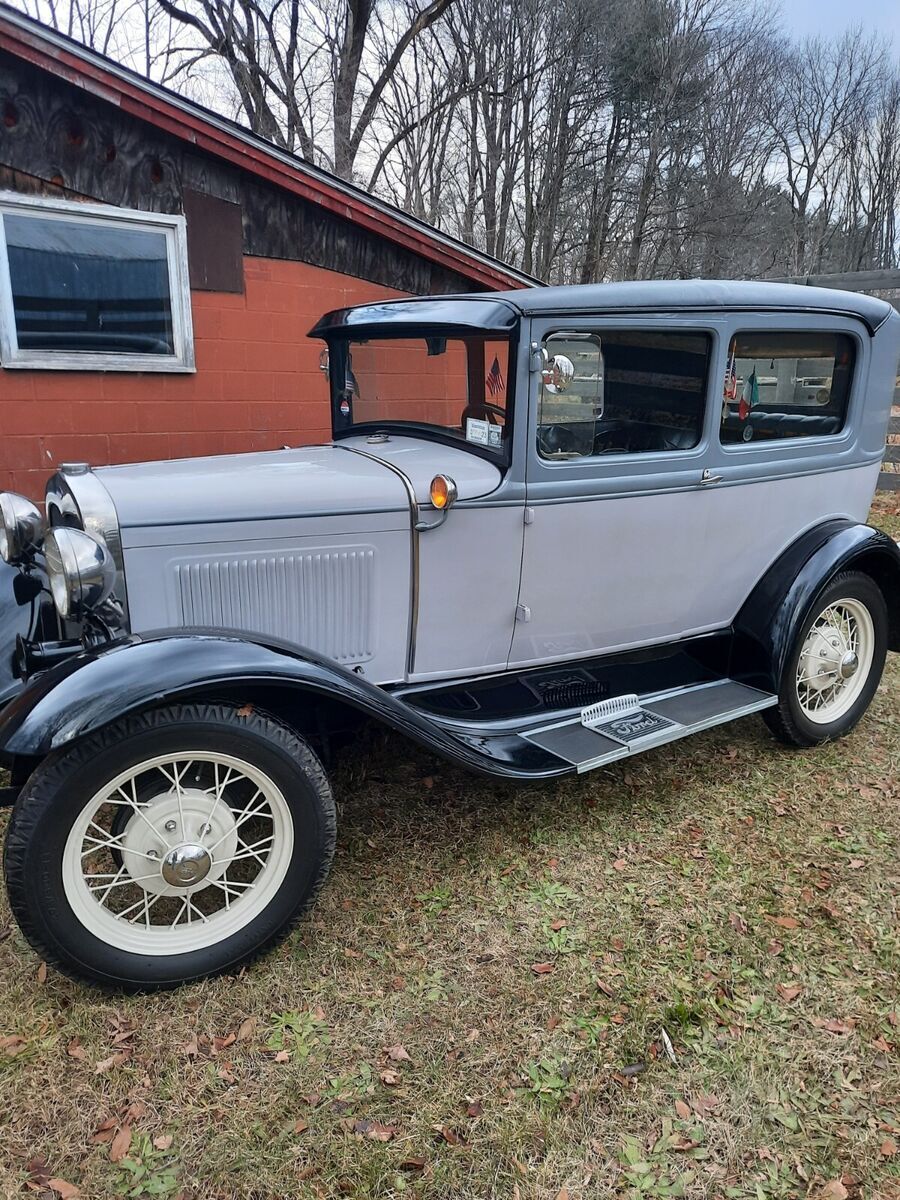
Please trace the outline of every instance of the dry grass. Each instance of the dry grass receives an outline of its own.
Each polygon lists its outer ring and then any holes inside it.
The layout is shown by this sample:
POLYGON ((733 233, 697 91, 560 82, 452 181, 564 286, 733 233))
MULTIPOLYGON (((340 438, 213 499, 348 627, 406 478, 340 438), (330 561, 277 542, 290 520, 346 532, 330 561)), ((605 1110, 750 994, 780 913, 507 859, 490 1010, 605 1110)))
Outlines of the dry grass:
MULTIPOLYGON (((336 772, 343 835, 331 882, 316 912, 284 946, 245 975, 152 998, 109 998, 45 972, 0 909, 0 1032, 25 1039, 0 1061, 0 1190, 13 1196, 51 1176, 79 1186, 83 1196, 178 1194, 200 1197, 521 1197, 689 1196, 766 1198, 815 1195, 831 1180, 830 1196, 900 1197, 900 1010, 897 908, 900 838, 900 660, 895 655, 869 716, 849 740, 813 752, 787 753, 755 717, 576 780, 522 790, 473 779, 377 733, 336 772), (126 1160, 110 1162, 111 1143, 91 1138, 104 1122, 131 1129, 126 1160), (675 1062, 664 1053, 663 1029, 674 1044, 675 1062), (392 1060, 385 1050, 400 1045, 410 1057, 392 1060)), ((900 538, 900 507, 883 500, 874 519, 900 538)))

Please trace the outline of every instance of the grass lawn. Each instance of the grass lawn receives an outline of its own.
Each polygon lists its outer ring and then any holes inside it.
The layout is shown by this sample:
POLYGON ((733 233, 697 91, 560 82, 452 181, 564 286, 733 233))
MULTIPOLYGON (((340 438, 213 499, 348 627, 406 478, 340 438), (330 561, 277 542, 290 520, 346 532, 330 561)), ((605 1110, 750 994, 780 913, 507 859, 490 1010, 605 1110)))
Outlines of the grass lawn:
MULTIPOLYGON (((288 942, 244 975, 149 998, 108 997, 45 972, 0 907, 0 1194, 102 1196, 182 1195, 186 1197, 507 1197, 512 1200, 633 1196, 900 1198, 900 935, 897 921, 900 845, 900 657, 894 655, 869 716, 848 740, 810 752, 787 752, 754 717, 577 779, 522 789, 474 779, 376 732, 335 774, 342 833, 332 879, 317 909, 288 942)), ((873 520, 900 538, 900 496, 880 502, 873 520)))

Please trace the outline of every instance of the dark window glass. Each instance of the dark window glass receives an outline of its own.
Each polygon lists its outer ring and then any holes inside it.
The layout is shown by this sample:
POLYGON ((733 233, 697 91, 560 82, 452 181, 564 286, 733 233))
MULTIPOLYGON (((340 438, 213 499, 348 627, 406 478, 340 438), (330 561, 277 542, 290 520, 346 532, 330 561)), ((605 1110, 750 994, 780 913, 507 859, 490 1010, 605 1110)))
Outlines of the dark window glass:
POLYGON ((538 450, 543 458, 562 459, 604 454, 656 453, 694 448, 701 439, 711 338, 703 333, 606 330, 601 332, 561 331, 547 336, 543 342, 544 368, 542 375, 538 431, 538 450))
POLYGON ((166 235, 160 231, 53 218, 6 214, 4 219, 17 337, 19 349, 144 354, 173 356, 175 352, 166 235))
POLYGON ((795 437, 837 435, 844 428, 854 361, 854 341, 845 334, 779 332, 775 333, 739 333, 732 340, 729 349, 724 386, 721 437, 723 443, 756 443, 795 437))

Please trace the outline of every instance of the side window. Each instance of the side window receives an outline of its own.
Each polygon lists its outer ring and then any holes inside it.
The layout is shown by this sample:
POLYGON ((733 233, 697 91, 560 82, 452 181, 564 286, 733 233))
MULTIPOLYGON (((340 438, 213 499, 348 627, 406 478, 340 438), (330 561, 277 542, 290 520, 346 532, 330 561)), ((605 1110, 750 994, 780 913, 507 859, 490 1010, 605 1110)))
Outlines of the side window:
POLYGON ((846 334, 830 333, 737 333, 730 343, 725 377, 721 425, 722 444, 767 442, 785 438, 836 435, 844 428, 855 356, 853 339, 846 334))
POLYGON ((538 417, 538 449, 542 458, 569 459, 593 455, 654 453, 695 448, 701 438, 711 340, 705 333, 613 330, 590 332, 569 330, 547 334, 542 345, 543 362, 538 417))

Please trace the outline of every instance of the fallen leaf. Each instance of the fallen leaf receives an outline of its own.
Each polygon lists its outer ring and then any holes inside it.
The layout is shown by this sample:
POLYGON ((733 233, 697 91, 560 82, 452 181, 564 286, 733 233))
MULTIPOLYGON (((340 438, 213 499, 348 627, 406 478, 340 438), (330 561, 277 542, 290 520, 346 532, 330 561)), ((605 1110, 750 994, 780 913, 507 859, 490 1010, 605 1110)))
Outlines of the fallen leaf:
POLYGON ((421 1157, 409 1157, 402 1160, 399 1165, 401 1170, 408 1171, 420 1171, 424 1170, 427 1161, 421 1157))
POLYGON ((784 948, 782 943, 774 939, 772 939, 767 946, 767 952, 771 955, 776 956, 782 953, 784 948))
POLYGON ((866 865, 864 859, 856 858, 851 858, 848 863, 848 869, 855 870, 860 869, 866 865))
POLYGON ((27 1043, 24 1037, 17 1035, 6 1036, 0 1037, 0 1050, 4 1051, 8 1056, 13 1056, 21 1052, 25 1047, 27 1043))
POLYGON ((815 1200, 848 1200, 849 1192, 840 1179, 834 1179, 824 1185, 824 1186, 816 1195, 815 1200))
POLYGON ((129 1059, 130 1052, 123 1051, 119 1051, 108 1058, 97 1063, 95 1069, 95 1074, 104 1073, 116 1067, 120 1066, 129 1059))
POLYGON ((405 1061, 412 1061, 405 1048, 400 1044, 396 1044, 385 1049, 384 1053, 390 1060, 398 1062, 405 1061))
POLYGON ((250 1039, 255 1033, 257 1026, 257 1018, 254 1016, 248 1016, 240 1024, 236 1037, 238 1041, 244 1041, 250 1039))
POLYGON ((802 991, 802 985, 786 984, 779 983, 776 988, 778 994, 786 1003, 790 1003, 800 995, 802 991))
POLYGON ((118 1123, 115 1117, 106 1120, 95 1130, 90 1139, 92 1143, 96 1145, 109 1142, 113 1139, 118 1123))
POLYGON ((376 1141, 385 1142, 389 1141, 397 1134, 395 1129, 378 1121, 366 1118, 353 1123, 353 1132, 359 1136, 363 1136, 376 1141))
POLYGON ((390 1069, 386 1069, 380 1073, 379 1077, 382 1083, 386 1086, 395 1086, 400 1080, 400 1074, 396 1071, 390 1069))
POLYGON ((855 1022, 849 1021, 843 1021, 835 1018, 829 1019, 825 1019, 813 1017, 811 1022, 815 1027, 824 1029, 829 1032, 837 1034, 848 1034, 852 1032, 855 1027, 855 1022))
POLYGON ((254 712, 254 705, 247 703, 236 710, 236 715, 239 717, 249 717, 254 712))
POLYGON ((173 1135, 169 1134, 159 1135, 153 1138, 153 1145, 157 1150, 164 1151, 169 1149, 173 1143, 173 1135))
POLYGON ((620 858, 612 862, 613 869, 620 872, 625 870, 627 866, 626 860, 620 858))
POLYGON ((47 1180, 47 1185, 63 1200, 72 1200, 81 1194, 78 1187, 58 1177, 54 1177, 47 1180))
POLYGON ((559 919, 552 922, 550 926, 551 930, 555 932, 567 927, 567 921, 564 919, 559 919))
POLYGON ((86 1057, 86 1053, 80 1043, 80 1039, 76 1036, 70 1040, 67 1046, 67 1055, 77 1060, 84 1060, 86 1057))
POLYGON ((875 1038, 872 1043, 873 1047, 886 1053, 891 1053, 894 1049, 893 1044, 887 1041, 883 1036, 879 1035, 879 1037, 875 1038))
POLYGON ((773 922, 780 927, 793 930, 799 928, 800 922, 795 918, 788 916, 778 916, 773 918, 773 922))
POLYGON ((736 912, 732 912, 729 917, 729 921, 733 929, 742 935, 746 935, 748 931, 748 925, 742 916, 736 912))
POLYGON ((48 970, 46 962, 42 961, 39 966, 36 977, 38 984, 42 985, 46 982, 48 970))
POLYGON ((479 1101, 474 1101, 467 1106, 466 1115, 471 1118, 476 1118, 481 1116, 483 1112, 483 1104, 479 1101))
POLYGON ((279 1050, 274 1056, 274 1061, 277 1063, 283 1063, 290 1060, 290 1053, 286 1050, 279 1050))
POLYGON ((309 1124, 303 1118, 298 1118, 295 1123, 293 1128, 295 1133, 299 1134, 309 1130, 309 1124))
POLYGON ((448 1145, 455 1146, 459 1146, 467 1144, 464 1138, 450 1127, 446 1125, 435 1125, 433 1128, 448 1145))
POLYGON ((615 996, 615 992, 613 988, 601 978, 597 978, 595 981, 596 987, 608 997, 612 998, 615 996))
POLYGON ((550 962, 541 962, 531 964, 531 970, 534 974, 539 975, 548 974, 554 972, 554 964, 550 962))
POLYGON ((124 1124, 118 1130, 112 1140, 109 1151, 109 1158, 111 1162, 116 1163, 120 1162, 125 1156, 130 1147, 132 1139, 132 1130, 130 1124, 124 1124))
POLYGON ((39 1157, 35 1157, 28 1162, 26 1169, 29 1175, 29 1182, 35 1183, 43 1187, 47 1187, 50 1177, 50 1171, 49 1166, 45 1160, 39 1157))
POLYGON ((719 1098, 713 1094, 699 1095, 691 1101, 695 1114, 702 1117, 719 1106, 720 1102, 719 1098))
POLYGON ((888 1137, 884 1139, 879 1148, 880 1156, 887 1158, 894 1157, 897 1153, 898 1149, 897 1144, 893 1138, 888 1137))
POLYGON ((674 1107, 679 1118, 683 1120, 689 1120, 692 1115, 692 1110, 689 1104, 682 1099, 676 1099, 674 1107))
POLYGON ((182 1046, 182 1051, 188 1058, 196 1058, 199 1054, 199 1049, 198 1040, 195 1036, 192 1040, 182 1046))
POLYGON ((559 1190, 557 1195, 556 1200, 569 1200, 569 1194, 567 1189, 564 1187, 559 1190))

